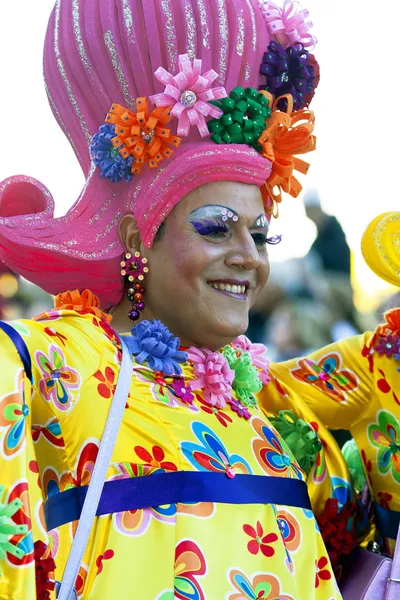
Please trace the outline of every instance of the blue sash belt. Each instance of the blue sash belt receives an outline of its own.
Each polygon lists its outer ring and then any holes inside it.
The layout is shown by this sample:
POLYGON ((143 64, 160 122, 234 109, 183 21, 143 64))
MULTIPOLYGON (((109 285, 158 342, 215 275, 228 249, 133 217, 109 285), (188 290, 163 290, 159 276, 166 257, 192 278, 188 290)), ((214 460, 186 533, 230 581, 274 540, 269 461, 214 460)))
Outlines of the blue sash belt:
POLYGON ((4 331, 8 336, 14 344, 24 367, 25 372, 31 383, 33 383, 32 369, 31 358, 27 347, 23 339, 19 333, 11 326, 5 322, 0 321, 0 329, 4 331))
MULTIPOLYGON (((213 502, 231 504, 276 504, 311 509, 306 482, 300 480, 252 475, 237 475, 230 480, 224 473, 180 471, 156 474, 106 482, 102 493, 97 512, 97 516, 132 510, 183 503, 213 502)), ((48 531, 65 524, 79 519, 87 492, 88 486, 83 486, 67 490, 49 497, 45 504, 45 518, 48 531)))
POLYGON ((383 537, 387 537, 396 540, 398 531, 400 524, 400 512, 384 508, 375 503, 375 511, 377 528, 379 532, 383 537))

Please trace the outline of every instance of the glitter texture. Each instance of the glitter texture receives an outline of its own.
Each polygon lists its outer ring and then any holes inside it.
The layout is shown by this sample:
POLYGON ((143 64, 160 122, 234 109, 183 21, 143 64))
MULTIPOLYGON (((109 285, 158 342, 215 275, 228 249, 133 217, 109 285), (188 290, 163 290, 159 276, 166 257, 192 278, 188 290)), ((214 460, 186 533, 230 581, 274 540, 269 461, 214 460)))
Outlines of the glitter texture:
POLYGON ((67 90, 69 99, 76 113, 88 144, 89 147, 91 140, 91 136, 87 125, 84 119, 79 106, 73 93, 69 80, 68 80, 62 60, 59 48, 59 35, 60 13, 60 4, 61 0, 57 0, 56 4, 55 19, 54 44, 54 50, 57 61, 57 64, 67 90))
POLYGON ((52 97, 46 80, 44 76, 44 85, 48 100, 51 106, 53 111, 57 118, 58 122, 64 133, 68 139, 78 159, 81 163, 81 157, 78 149, 64 122, 58 109, 52 97))
POLYGON ((246 83, 248 83, 250 81, 251 73, 251 68, 249 64, 247 63, 244 67, 244 78, 246 83))
POLYGON ((165 18, 165 23, 164 25, 166 30, 168 62, 168 69, 170 72, 174 72, 178 61, 177 50, 176 37, 172 14, 171 8, 169 0, 161 0, 161 8, 164 14, 165 18))
POLYGON ((237 39, 236 48, 238 56, 243 56, 244 50, 244 40, 245 24, 243 15, 243 11, 241 9, 241 14, 237 16, 238 28, 237 39))
POLYGON ((208 27, 207 20, 206 10, 204 4, 204 0, 197 0, 197 4, 200 16, 201 31, 202 37, 202 44, 205 49, 210 49, 210 45, 209 36, 210 35, 208 27))
POLYGON ((133 18, 131 9, 129 5, 128 0, 120 0, 122 1, 123 11, 124 22, 128 35, 128 41, 131 43, 136 45, 136 42, 133 33, 133 18))
POLYGON ((220 43, 219 70, 219 80, 222 85, 224 85, 226 81, 227 66, 228 48, 228 21, 225 3, 225 0, 212 0, 217 3, 218 13, 219 34, 220 38, 220 43))
POLYGON ((110 197, 104 204, 101 208, 94 216, 89 219, 89 224, 92 225, 99 220, 100 220, 101 217, 108 208, 111 202, 111 201, 110 197))
POLYGON ((197 34, 195 20, 190 0, 184 0, 184 4, 185 18, 187 30, 187 53, 189 56, 189 58, 195 58, 196 54, 196 40, 197 34))
POLYGON ((258 51, 257 50, 257 31, 255 14, 254 9, 251 3, 251 0, 245 0, 249 10, 251 18, 252 26, 252 47, 254 52, 258 51))
POLYGON ((104 41, 110 56, 113 66, 116 75, 121 87, 125 101, 129 107, 133 110, 136 108, 136 104, 135 99, 131 96, 129 88, 128 83, 121 65, 115 45, 112 32, 109 29, 104 35, 104 41))
POLYGON ((104 230, 96 234, 95 239, 96 242, 103 238, 107 235, 114 229, 116 228, 122 217, 121 213, 117 212, 114 216, 110 223, 106 226, 104 230))
POLYGON ((81 59, 86 69, 92 77, 93 75, 92 68, 89 62, 84 45, 80 26, 79 15, 79 0, 72 0, 72 5, 73 25, 75 37, 81 59))

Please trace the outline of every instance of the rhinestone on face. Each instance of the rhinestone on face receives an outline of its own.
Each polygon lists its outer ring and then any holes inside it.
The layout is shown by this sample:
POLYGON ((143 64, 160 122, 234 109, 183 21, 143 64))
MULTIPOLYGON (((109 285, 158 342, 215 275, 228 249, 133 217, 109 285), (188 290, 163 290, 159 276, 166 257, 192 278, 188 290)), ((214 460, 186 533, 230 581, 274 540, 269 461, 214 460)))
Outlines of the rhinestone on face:
POLYGON ((145 143, 149 143, 153 138, 156 132, 152 131, 148 133, 144 132, 142 132, 142 138, 145 143))
POLYGON ((281 82, 283 83, 287 83, 289 80, 289 76, 288 72, 284 72, 281 76, 281 82))
POLYGON ((195 93, 191 90, 187 90, 182 93, 182 94, 180 98, 180 102, 187 108, 191 108, 195 105, 197 101, 197 97, 195 93))

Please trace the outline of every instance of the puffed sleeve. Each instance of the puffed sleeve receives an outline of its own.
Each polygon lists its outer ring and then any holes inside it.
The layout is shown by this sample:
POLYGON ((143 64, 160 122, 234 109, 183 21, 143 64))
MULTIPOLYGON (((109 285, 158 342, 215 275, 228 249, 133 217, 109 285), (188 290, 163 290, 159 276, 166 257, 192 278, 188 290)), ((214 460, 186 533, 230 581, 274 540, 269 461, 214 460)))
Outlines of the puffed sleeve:
POLYGON ((39 395, 34 393, 31 382, 26 374, 19 355, 13 343, 4 332, 0 330, 0 600, 35 600, 39 598, 54 597, 52 578, 54 569, 54 564, 44 524, 42 495, 38 478, 38 469, 32 436, 32 423, 52 416, 39 395))
POLYGON ((374 334, 366 333, 333 344, 302 358, 294 359, 288 362, 271 364, 271 373, 273 382, 262 399, 264 409, 274 413, 284 408, 290 396, 295 404, 301 398, 323 424, 331 429, 344 429, 351 430, 358 421, 375 413, 377 400, 373 392, 373 379, 370 367, 370 359, 373 353, 371 341, 374 334))

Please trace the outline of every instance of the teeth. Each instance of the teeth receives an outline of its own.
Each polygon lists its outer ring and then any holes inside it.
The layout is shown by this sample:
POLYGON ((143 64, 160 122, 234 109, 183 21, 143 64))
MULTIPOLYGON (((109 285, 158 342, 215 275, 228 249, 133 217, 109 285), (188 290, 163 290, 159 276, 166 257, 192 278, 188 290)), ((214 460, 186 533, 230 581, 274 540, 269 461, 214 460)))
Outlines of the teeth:
POLYGON ((242 285, 235 285, 219 283, 209 283, 209 285, 215 289, 223 291, 227 291, 236 294, 245 294, 246 292, 246 286, 242 285))

